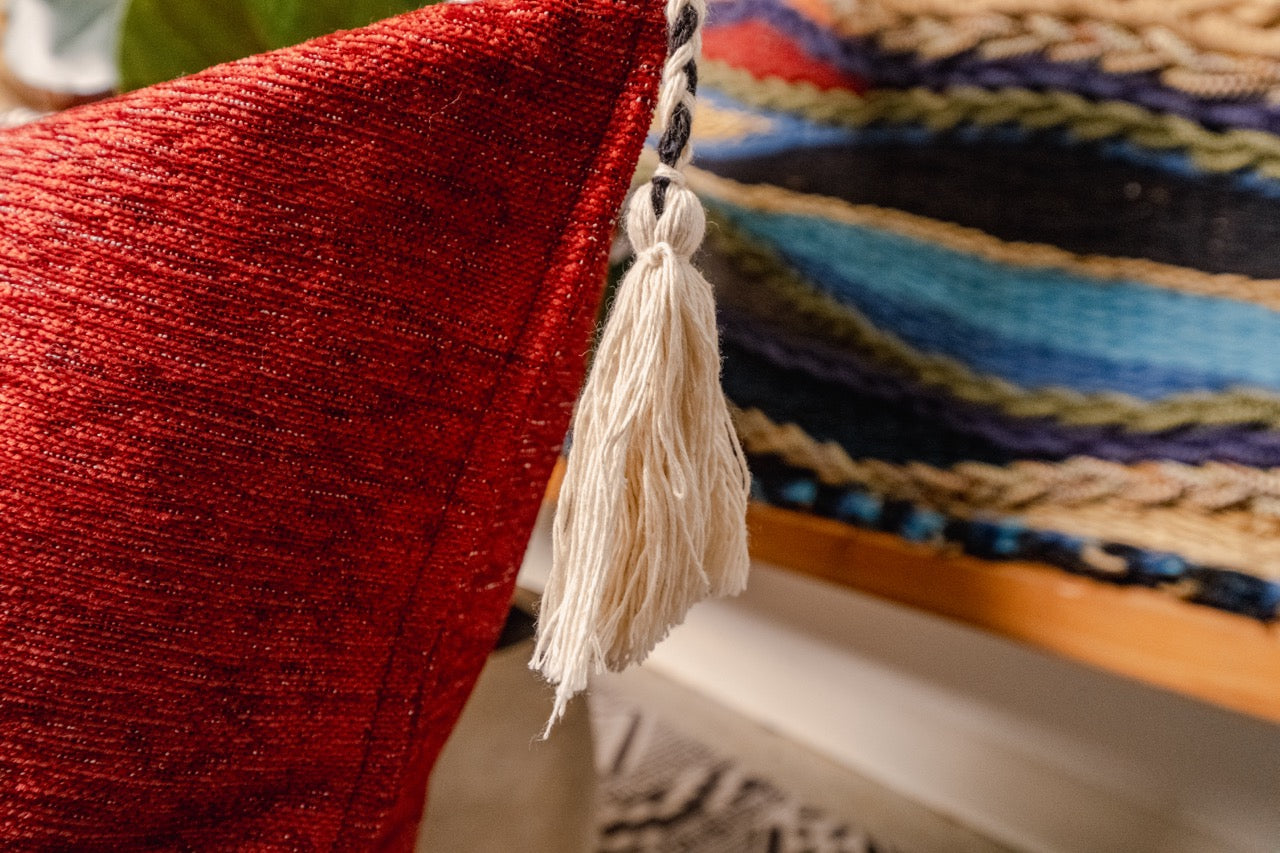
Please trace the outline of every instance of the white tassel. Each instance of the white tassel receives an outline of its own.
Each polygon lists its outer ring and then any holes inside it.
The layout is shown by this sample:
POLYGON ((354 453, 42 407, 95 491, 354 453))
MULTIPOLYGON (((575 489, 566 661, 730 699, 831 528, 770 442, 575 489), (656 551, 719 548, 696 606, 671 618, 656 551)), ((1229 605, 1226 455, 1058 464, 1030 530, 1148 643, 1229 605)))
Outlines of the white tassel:
POLYGON ((680 171, 691 155, 688 141, 694 94, 693 73, 705 0, 670 0, 671 48, 664 70, 658 113, 663 129, 657 169, 650 188, 633 194, 626 227, 637 256, 620 287, 575 414, 572 444, 554 526, 553 565, 540 608, 537 644, 532 665, 558 686, 549 730, 592 674, 642 661, 694 603, 706 597, 737 594, 745 587, 748 564, 745 519, 750 479, 720 385, 718 333, 711 287, 690 262, 705 232, 705 213, 680 171))

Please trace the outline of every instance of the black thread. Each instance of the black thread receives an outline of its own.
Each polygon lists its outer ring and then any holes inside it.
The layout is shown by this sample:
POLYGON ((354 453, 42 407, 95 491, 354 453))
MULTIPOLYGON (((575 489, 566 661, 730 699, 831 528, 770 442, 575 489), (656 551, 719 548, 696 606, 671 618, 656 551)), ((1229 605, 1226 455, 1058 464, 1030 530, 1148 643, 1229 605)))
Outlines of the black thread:
POLYGON ((669 166, 675 166, 681 153, 687 145, 691 133, 692 121, 692 116, 687 106, 681 102, 673 111, 667 127, 662 136, 658 145, 658 152, 660 161, 669 166))
POLYGON ((696 9, 690 4, 686 4, 681 10, 671 29, 669 36, 669 52, 673 52, 678 48, 689 42, 695 33, 700 23, 696 9))
POLYGON ((655 219, 660 218, 665 208, 665 196, 670 183, 670 179, 663 177, 656 177, 652 179, 651 196, 652 205, 655 212, 655 219))

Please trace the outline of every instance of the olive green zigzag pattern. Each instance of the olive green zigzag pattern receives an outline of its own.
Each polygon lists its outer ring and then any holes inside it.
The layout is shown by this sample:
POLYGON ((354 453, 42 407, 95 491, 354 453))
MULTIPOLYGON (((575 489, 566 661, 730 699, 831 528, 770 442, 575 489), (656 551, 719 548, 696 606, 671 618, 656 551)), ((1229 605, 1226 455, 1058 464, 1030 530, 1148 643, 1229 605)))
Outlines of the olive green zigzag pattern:
POLYGON ((910 382, 941 388, 961 400, 992 407, 1013 417, 1032 418, 1048 417, 1069 425, 1118 425, 1134 432, 1159 432, 1185 426, 1248 424, 1268 429, 1280 428, 1280 395, 1253 389, 1177 394, 1150 401, 1119 393, 1085 393, 1054 387, 1027 389, 1001 379, 976 372, 952 358, 920 352, 892 334, 879 329, 854 308, 834 302, 788 268, 774 253, 743 238, 723 216, 715 214, 714 199, 708 199, 713 227, 708 229, 708 243, 734 269, 737 281, 719 282, 723 302, 739 305, 798 335, 823 341, 866 358, 910 382))
POLYGON ((937 132, 965 124, 988 126, 1015 123, 1032 130, 1065 128, 1084 141, 1121 137, 1150 150, 1184 150, 1198 168, 1212 173, 1251 169, 1268 178, 1280 179, 1280 136, 1246 128, 1216 132, 1181 116, 1159 113, 1121 101, 1092 101, 1076 94, 1062 91, 1037 91, 1012 87, 992 90, 969 86, 951 87, 939 92, 921 88, 875 90, 862 94, 840 89, 822 90, 807 82, 791 83, 775 77, 761 78, 721 62, 706 61, 700 73, 705 84, 753 106, 798 114, 821 123, 858 127, 874 124, 921 124, 937 132))

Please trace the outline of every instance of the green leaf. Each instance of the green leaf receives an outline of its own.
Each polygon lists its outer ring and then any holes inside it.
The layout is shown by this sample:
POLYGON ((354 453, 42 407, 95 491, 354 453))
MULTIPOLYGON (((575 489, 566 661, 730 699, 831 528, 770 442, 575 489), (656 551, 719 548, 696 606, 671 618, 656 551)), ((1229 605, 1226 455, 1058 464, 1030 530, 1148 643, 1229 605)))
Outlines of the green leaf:
POLYGON ((120 88, 126 91, 192 73, 216 64, 291 45, 338 30, 360 27, 378 20, 428 5, 436 0, 131 0, 122 25, 119 54, 120 88))

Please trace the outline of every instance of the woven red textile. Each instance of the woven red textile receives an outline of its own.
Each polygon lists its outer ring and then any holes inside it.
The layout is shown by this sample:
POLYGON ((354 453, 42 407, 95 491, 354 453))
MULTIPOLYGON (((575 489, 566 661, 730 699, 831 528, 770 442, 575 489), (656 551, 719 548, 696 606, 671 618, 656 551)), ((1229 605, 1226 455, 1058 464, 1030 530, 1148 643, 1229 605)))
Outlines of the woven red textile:
POLYGON ((500 629, 519 561, 578 386, 612 224, 648 125, 665 43, 661 4, 648 0, 500 0, 431 9, 216 69, 0 134, 0 815, 1 849, 410 849, 430 767, 500 629))
POLYGON ((791 82, 808 82, 822 90, 837 88, 861 92, 867 89, 866 81, 806 52, 794 39, 768 23, 756 19, 707 28, 703 35, 703 55, 710 60, 725 61, 736 67, 750 72, 756 78, 776 77, 791 82))

